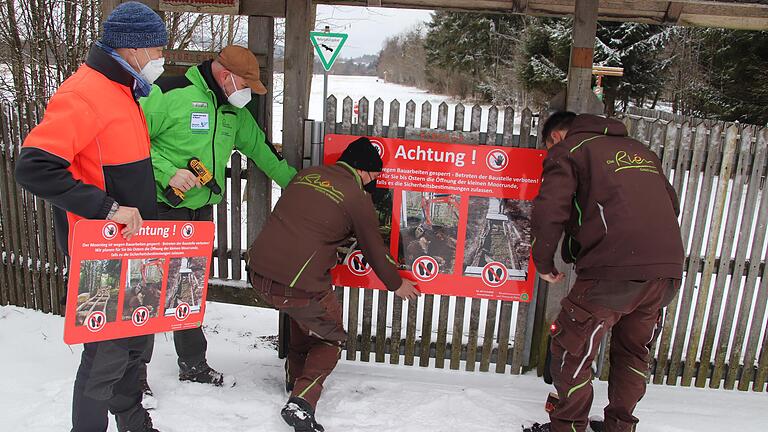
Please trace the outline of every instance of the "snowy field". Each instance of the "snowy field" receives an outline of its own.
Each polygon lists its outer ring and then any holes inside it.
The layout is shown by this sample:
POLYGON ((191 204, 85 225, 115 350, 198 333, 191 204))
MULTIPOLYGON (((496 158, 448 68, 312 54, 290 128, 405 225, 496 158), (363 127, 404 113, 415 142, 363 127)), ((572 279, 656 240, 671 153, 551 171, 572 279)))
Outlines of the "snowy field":
MULTIPOLYGON (((521 424, 544 420, 543 401, 550 387, 534 375, 518 376, 461 372, 343 361, 327 382, 324 396, 319 405, 318 419, 329 432, 410 431, 416 432, 459 431, 518 431, 521 424)), ((154 360, 150 366, 149 378, 160 406, 153 413, 156 427, 163 432, 290 432, 278 415, 286 397, 282 389, 282 364, 269 340, 276 334, 276 313, 269 310, 210 303, 206 320, 210 364, 237 379, 235 388, 215 388, 199 384, 181 383, 176 379, 176 360, 170 335, 158 335, 154 360)), ((0 307, 0 344, 5 348, 0 363, 4 376, 0 390, 0 430, 32 432, 65 431, 69 429, 72 385, 82 346, 66 346, 62 340, 63 318, 16 307, 0 307)), ((766 394, 658 386, 650 386, 648 394, 635 412, 641 420, 639 431, 647 432, 755 432, 767 430, 766 394)), ((606 384, 597 382, 594 415, 599 415, 606 400, 606 384)))

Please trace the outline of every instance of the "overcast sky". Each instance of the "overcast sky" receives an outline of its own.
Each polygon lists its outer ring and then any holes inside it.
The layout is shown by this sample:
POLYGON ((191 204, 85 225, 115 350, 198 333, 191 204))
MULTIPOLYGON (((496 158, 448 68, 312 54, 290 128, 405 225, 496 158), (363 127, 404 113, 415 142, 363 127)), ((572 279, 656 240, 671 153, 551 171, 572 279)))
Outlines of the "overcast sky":
POLYGON ((370 8, 346 6, 317 5, 317 30, 322 30, 324 25, 329 25, 332 32, 348 33, 349 37, 339 56, 345 58, 352 58, 368 54, 378 54, 385 39, 412 28, 418 24, 430 21, 431 11, 387 8, 370 8))

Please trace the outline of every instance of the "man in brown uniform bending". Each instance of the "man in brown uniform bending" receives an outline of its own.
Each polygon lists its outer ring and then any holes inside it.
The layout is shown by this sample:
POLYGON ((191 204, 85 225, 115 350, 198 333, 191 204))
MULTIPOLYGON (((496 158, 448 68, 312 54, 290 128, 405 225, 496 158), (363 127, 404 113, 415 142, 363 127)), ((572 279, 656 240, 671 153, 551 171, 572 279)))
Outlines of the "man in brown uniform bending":
POLYGON ((356 236, 366 260, 387 288, 403 298, 413 299, 420 295, 413 283, 400 277, 394 264, 390 261, 378 228, 378 219, 369 193, 374 192, 376 179, 381 173, 383 162, 368 138, 360 138, 349 145, 336 164, 305 169, 297 174, 285 190, 259 236, 247 253, 252 285, 265 301, 288 315, 291 320, 289 350, 286 365, 286 387, 293 392, 281 413, 285 421, 297 431, 317 432, 324 429, 315 421, 314 413, 325 380, 335 367, 347 336, 343 327, 341 307, 332 289, 330 271, 337 263, 336 250, 352 235, 356 236))
POLYGON ((554 266, 553 257, 563 233, 562 255, 566 262, 575 262, 578 277, 569 294, 561 302, 562 308, 552 328, 551 371, 558 398, 548 424, 535 424, 525 431, 540 432, 583 432, 589 428, 611 432, 633 432, 639 419, 633 416, 636 403, 644 396, 649 365, 649 348, 658 333, 662 310, 677 293, 682 275, 684 253, 678 221, 679 207, 677 195, 662 172, 660 161, 654 153, 638 141, 628 138, 626 128, 618 121, 595 116, 561 112, 552 115, 545 124, 542 134, 549 152, 544 162, 543 181, 532 215, 533 259, 542 279, 554 284, 564 279, 554 266), (587 420, 593 398, 591 366, 603 337, 611 328, 609 389, 604 422, 587 420))

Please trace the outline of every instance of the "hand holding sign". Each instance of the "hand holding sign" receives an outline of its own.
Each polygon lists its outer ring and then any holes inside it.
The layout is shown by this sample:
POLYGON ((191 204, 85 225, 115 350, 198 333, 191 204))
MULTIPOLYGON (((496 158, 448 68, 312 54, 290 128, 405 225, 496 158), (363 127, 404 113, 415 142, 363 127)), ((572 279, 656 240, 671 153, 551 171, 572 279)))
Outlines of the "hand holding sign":
POLYGON ((139 230, 143 224, 143 220, 138 209, 133 207, 120 206, 110 220, 125 226, 122 231, 122 234, 125 240, 130 240, 139 230))
POLYGON ((403 279, 402 283, 399 289, 395 291, 396 295, 404 299, 410 300, 414 300, 422 295, 415 284, 409 280, 403 279))

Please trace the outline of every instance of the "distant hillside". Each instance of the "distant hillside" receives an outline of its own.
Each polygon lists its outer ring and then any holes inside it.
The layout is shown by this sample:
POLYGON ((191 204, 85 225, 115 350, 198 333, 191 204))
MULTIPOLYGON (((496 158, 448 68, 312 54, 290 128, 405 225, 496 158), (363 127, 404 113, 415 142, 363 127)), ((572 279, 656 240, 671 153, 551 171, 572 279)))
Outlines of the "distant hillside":
MULTIPOLYGON (((378 55, 366 55, 361 57, 351 58, 343 58, 337 59, 331 71, 333 75, 377 76, 378 55)), ((275 72, 280 73, 284 72, 283 52, 276 49, 275 54, 275 72)), ((324 70, 319 59, 315 55, 313 73, 318 74, 322 74, 324 70)))

